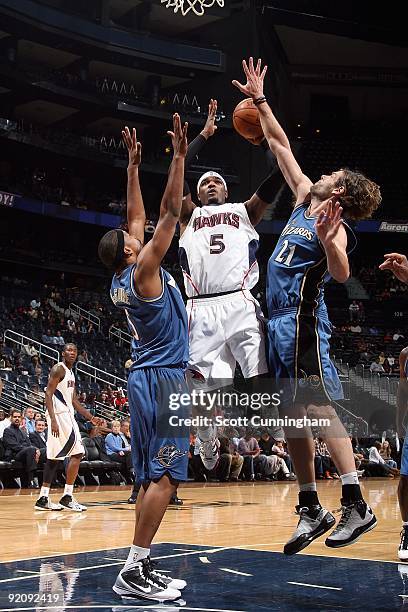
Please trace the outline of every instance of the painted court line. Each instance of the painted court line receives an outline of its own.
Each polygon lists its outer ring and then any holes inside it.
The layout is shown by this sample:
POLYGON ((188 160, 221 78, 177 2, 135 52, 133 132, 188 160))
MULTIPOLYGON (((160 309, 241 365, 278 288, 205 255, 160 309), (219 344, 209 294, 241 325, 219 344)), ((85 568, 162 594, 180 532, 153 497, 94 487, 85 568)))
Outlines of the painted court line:
POLYGON ((301 586, 316 588, 323 589, 335 590, 340 591, 344 589, 337 587, 335 587, 319 585, 304 583, 288 581, 287 583, 289 584, 301 586))
MULTIPOLYGON (((106 564, 101 564, 90 566, 59 570, 55 572, 41 573, 41 577, 44 577, 48 575, 54 575, 62 573, 66 574, 76 572, 85 571, 123 564, 124 560, 122 559, 119 561, 106 564)), ((165 555, 153 557, 154 560, 180 557, 193 555, 197 555, 203 552, 209 553, 211 554, 225 550, 229 550, 228 546, 223 548, 202 550, 198 550, 191 552, 165 555)), ((25 580, 33 578, 33 575, 27 576, 17 577, 0 580, 0 584, 25 580)))
MULTIPOLYGON (((103 609, 114 608, 118 610, 122 609, 128 611, 130 607, 122 605, 118 606, 108 604, 92 605, 86 604, 88 605, 70 605, 72 606, 64 605, 63 610, 72 609, 83 609, 87 610, 96 609, 103 609)), ((223 609, 203 608, 189 607, 183 606, 179 610, 194 612, 246 612, 242 610, 223 609)), ((131 605, 132 609, 153 610, 167 610, 170 608, 163 606, 159 605, 146 606, 146 605, 137 606, 131 605)), ((38 606, 36 607, 26 607, 2 609, 2 612, 19 612, 38 611, 38 606)), ((61 611, 61 605, 59 606, 48 606, 43 609, 50 610, 56 610, 61 611)))
POLYGON ((254 575, 248 573, 242 572, 235 570, 227 568, 218 568, 222 571, 234 574, 251 577, 254 575))
POLYGON ((209 557, 204 556, 200 556, 199 558, 200 562, 204 563, 205 564, 209 564, 212 562, 207 558, 209 557))

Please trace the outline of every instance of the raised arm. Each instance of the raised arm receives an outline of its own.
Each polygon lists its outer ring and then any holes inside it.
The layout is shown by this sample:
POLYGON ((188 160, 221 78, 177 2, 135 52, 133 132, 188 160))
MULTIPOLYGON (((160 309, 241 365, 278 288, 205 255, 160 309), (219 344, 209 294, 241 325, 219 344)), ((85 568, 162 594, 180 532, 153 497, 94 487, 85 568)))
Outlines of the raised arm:
POLYGON ((132 134, 127 126, 122 132, 123 140, 128 150, 129 157, 127 171, 128 178, 127 183, 127 213, 128 231, 129 235, 139 240, 142 244, 144 243, 145 215, 144 205, 140 187, 139 176, 139 168, 141 161, 141 143, 137 141, 136 129, 133 127, 132 134))
POLYGON ((342 208, 338 202, 329 201, 327 209, 319 214, 316 223, 316 232, 321 244, 324 249, 326 254, 328 271, 334 280, 340 283, 346 282, 349 277, 350 273, 347 251, 347 235, 341 218, 342 208))
POLYGON ((187 122, 182 128, 179 116, 176 112, 173 116, 173 132, 168 132, 172 139, 173 149, 173 158, 169 173, 166 188, 161 203, 159 220, 151 240, 140 252, 134 274, 134 279, 136 291, 142 298, 158 298, 162 292, 162 287, 160 273, 160 265, 171 244, 180 215, 181 211, 184 174, 184 163, 187 150, 187 122))
POLYGON ((252 56, 247 63, 244 59, 242 63, 247 82, 245 85, 235 80, 231 82, 244 94, 252 98, 258 109, 262 128, 271 150, 274 154, 287 183, 296 197, 296 203, 303 202, 308 194, 312 183, 308 177, 304 175, 292 152, 289 141, 284 131, 275 117, 265 98, 263 88, 263 83, 267 68, 265 65, 261 72, 261 59, 258 60, 255 68, 252 56))
MULTIPOLYGON (((217 100, 211 99, 209 103, 207 120, 203 128, 196 138, 189 143, 185 160, 185 172, 186 172, 210 137, 213 136, 218 127, 215 124, 217 108, 217 100)), ((196 206, 191 197, 191 194, 189 186, 186 180, 184 179, 182 208, 180 218, 180 224, 181 234, 182 234, 191 217, 192 213, 196 206)))

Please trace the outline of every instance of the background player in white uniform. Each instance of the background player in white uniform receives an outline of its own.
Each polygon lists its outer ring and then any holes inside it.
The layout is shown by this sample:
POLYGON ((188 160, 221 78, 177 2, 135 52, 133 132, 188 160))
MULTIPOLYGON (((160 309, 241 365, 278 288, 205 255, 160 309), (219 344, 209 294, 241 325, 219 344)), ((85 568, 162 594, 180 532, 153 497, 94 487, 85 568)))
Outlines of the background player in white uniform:
MULTIPOLYGON (((397 394, 397 404, 396 429, 399 436, 404 435, 404 443, 402 448, 400 478, 398 488, 398 499, 403 525, 401 533, 401 539, 398 552, 399 560, 408 561, 408 435, 406 418, 408 407, 408 346, 401 351, 399 359, 400 371, 400 377, 397 394)), ((385 254, 385 261, 379 266, 381 270, 391 270, 396 277, 401 281, 408 284, 408 261, 406 256, 398 253, 385 254)))
MULTIPOLYGON (((192 382, 198 381, 207 390, 222 386, 221 381, 232 381, 237 361, 245 378, 249 379, 266 373, 268 369, 265 353, 264 331, 259 304, 249 291, 258 282, 259 272, 256 256, 260 239, 254 227, 261 221, 267 205, 274 199, 276 184, 276 171, 271 173, 249 200, 239 203, 227 203, 228 189, 224 178, 216 172, 211 171, 202 175, 197 184, 197 194, 200 206, 193 203, 190 194, 184 197, 180 223, 179 257, 184 276, 186 293, 188 297, 187 310, 189 321, 189 343, 190 347, 188 370, 192 382)), ((200 455, 207 469, 213 469, 217 460, 217 453, 214 428, 199 429, 199 436, 201 440, 200 455)), ((205 141, 215 130, 216 100, 211 100, 209 107, 209 116, 201 137, 205 141)), ((196 139, 188 147, 194 146, 196 139)))
POLYGON ((75 389, 75 377, 72 371, 78 352, 75 344, 66 344, 63 349, 61 362, 54 365, 50 372, 49 379, 45 394, 47 424, 48 428, 47 451, 47 461, 44 468, 43 484, 35 508, 42 510, 58 510, 67 509, 79 512, 88 509, 76 501, 73 496, 74 483, 77 476, 81 459, 85 453, 78 425, 75 419, 75 410, 81 414, 95 425, 100 425, 101 421, 79 403, 75 389), (49 498, 49 491, 59 462, 68 457, 70 458, 66 471, 66 483, 63 495, 58 505, 52 504, 49 498))

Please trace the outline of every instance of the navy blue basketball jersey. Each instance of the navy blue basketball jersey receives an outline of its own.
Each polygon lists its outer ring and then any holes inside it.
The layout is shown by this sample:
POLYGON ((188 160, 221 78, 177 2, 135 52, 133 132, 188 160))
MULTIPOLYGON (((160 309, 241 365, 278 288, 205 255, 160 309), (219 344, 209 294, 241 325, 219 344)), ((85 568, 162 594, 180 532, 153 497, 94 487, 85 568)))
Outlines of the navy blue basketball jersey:
POLYGON ((113 303, 125 312, 130 332, 132 336, 132 369, 151 367, 186 367, 188 359, 188 328, 186 311, 180 290, 172 276, 164 268, 160 269, 162 281, 162 294, 158 297, 153 299, 143 298, 137 295, 134 285, 134 270, 137 263, 126 268, 119 274, 115 274, 112 280, 110 294, 113 303))
MULTIPOLYGON (((302 304, 302 314, 311 314, 318 313, 322 315, 326 313, 326 307, 324 301, 324 285, 330 278, 327 269, 327 261, 325 252, 316 234, 315 225, 317 218, 308 216, 307 211, 310 202, 306 202, 294 209, 287 223, 280 236, 268 263, 267 280, 267 302, 269 317, 274 312, 281 309, 297 307, 302 304)), ((347 233, 352 236, 351 244, 348 252, 354 249, 356 242, 355 236, 350 227, 343 220, 347 233)))

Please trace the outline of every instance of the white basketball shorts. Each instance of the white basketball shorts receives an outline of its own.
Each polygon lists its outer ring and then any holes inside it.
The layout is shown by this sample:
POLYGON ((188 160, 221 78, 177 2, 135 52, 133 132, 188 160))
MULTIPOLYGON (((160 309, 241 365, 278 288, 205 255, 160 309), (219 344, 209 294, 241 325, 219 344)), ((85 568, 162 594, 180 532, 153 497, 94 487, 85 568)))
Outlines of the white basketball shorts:
POLYGON ((188 378, 206 380, 206 388, 219 386, 220 379, 232 381, 237 361, 245 378, 249 378, 266 373, 268 370, 265 349, 264 322, 262 313, 258 303, 249 291, 242 291, 221 296, 199 299, 190 299, 187 303, 187 311, 189 322, 189 353, 188 378))
POLYGON ((54 460, 63 460, 67 457, 79 454, 85 454, 85 450, 83 446, 78 424, 74 417, 70 411, 59 412, 55 411, 55 415, 59 428, 59 436, 57 437, 52 434, 50 417, 47 412, 47 425, 48 429, 47 446, 47 458, 54 460))

